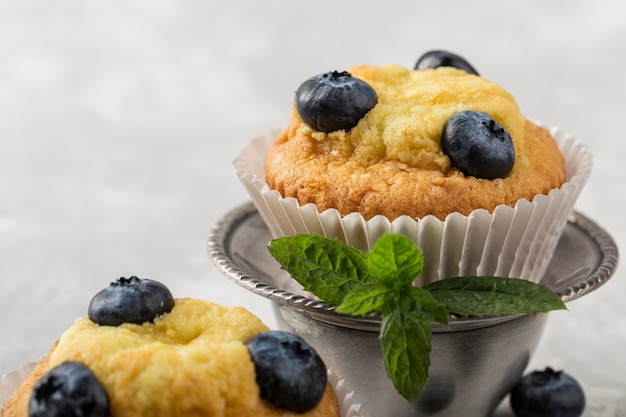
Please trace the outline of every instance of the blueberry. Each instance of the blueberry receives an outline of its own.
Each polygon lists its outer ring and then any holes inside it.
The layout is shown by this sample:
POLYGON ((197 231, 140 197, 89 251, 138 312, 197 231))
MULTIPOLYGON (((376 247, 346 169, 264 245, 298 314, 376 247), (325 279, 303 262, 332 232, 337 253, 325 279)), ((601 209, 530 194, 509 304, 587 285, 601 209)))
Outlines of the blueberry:
POLYGON ((503 178, 511 171, 515 162, 515 151, 512 139, 506 130, 486 113, 475 111, 462 111, 451 117, 444 126, 441 136, 441 145, 443 153, 449 157, 452 166, 458 169, 466 175, 490 180, 496 178, 503 178))
POLYGON ((415 64, 415 70, 419 70, 442 67, 453 67, 464 71, 470 74, 479 75, 479 74, 469 62, 460 56, 450 52, 442 50, 432 50, 422 55, 415 64))
POLYGON ((316 407, 323 397, 327 381, 327 373, 325 365, 315 350, 300 337, 292 333, 281 331, 270 331, 255 335, 245 343, 249 351, 256 370, 256 381, 260 388, 261 398, 278 407, 294 412, 301 413, 311 410, 316 407))
POLYGON ((105 417, 109 415, 109 402, 106 392, 92 371, 81 363, 68 361, 53 368, 35 383, 28 405, 28 417, 105 417))
POLYGON ((526 375, 514 386, 510 396, 510 404, 517 417, 577 417, 581 415, 585 407, 585 398, 583 390, 577 381, 567 374, 561 371, 555 371, 549 367, 542 371, 534 371, 526 375))
POLYGON ((295 94, 295 100, 296 110, 304 122, 314 129, 327 133, 339 130, 349 130, 353 127, 377 104, 378 98, 376 92, 369 84, 345 71, 341 72, 333 71, 313 76, 300 85, 295 94))
POLYGON ((134 276, 130 278, 120 278, 95 295, 88 306, 88 317, 93 321, 101 325, 116 326, 126 323, 140 324, 153 321, 156 317, 169 312, 174 306, 173 296, 167 287, 159 282, 147 279, 141 279, 134 276))

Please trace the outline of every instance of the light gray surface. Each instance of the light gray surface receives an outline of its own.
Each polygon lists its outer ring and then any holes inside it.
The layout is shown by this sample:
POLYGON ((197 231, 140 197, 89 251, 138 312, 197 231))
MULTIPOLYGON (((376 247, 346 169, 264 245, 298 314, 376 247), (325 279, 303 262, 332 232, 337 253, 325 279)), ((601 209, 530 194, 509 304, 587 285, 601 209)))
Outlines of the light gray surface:
MULTIPOLYGON (((227 305, 243 304, 271 325, 275 323, 267 304, 221 277, 206 256, 206 239, 213 223, 231 208, 247 200, 230 164, 240 147, 256 135, 286 124, 294 89, 311 74, 361 63, 413 65, 420 53, 436 47, 461 52, 486 77, 503 85, 514 94, 525 114, 570 131, 589 147, 595 156, 594 172, 576 207, 610 231, 621 248, 626 237, 624 178, 626 174, 626 133, 623 125, 626 90, 626 3, 615 1, 452 2, 396 1, 377 2, 199 1, 3 1, 0 6, 0 315, 3 330, 0 339, 0 374, 41 356, 74 318, 85 314, 90 295, 120 276, 138 275, 164 281, 177 296, 203 297, 227 305)), ((571 311, 553 313, 531 367, 560 366, 578 378, 591 395, 590 404, 597 407, 606 397, 625 400, 626 368, 621 352, 626 345, 624 294, 626 285, 619 271, 607 286, 569 306, 571 311)))

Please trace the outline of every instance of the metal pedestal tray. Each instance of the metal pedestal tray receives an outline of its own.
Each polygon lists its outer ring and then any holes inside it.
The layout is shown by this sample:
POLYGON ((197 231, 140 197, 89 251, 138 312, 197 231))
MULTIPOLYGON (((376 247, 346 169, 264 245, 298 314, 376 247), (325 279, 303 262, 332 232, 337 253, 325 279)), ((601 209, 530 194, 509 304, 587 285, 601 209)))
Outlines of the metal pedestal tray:
MULTIPOLYGON (((386 375, 382 361, 378 336, 380 321, 377 316, 355 317, 337 314, 333 307, 305 292, 279 265, 270 255, 267 246, 272 236, 251 202, 229 211, 213 228, 208 245, 209 254, 217 267, 226 277, 242 287, 271 301, 280 328, 299 334, 320 353, 339 385, 343 417, 413 417, 418 416, 485 417, 490 416, 524 371, 543 331, 547 314, 523 315, 483 319, 453 319, 448 327, 433 325, 433 339, 428 382, 415 408, 398 395, 386 375)), ((542 283, 561 295, 564 302, 575 300, 597 289, 612 276, 618 261, 618 252, 615 242, 605 230, 580 213, 574 212, 567 224, 542 283)))

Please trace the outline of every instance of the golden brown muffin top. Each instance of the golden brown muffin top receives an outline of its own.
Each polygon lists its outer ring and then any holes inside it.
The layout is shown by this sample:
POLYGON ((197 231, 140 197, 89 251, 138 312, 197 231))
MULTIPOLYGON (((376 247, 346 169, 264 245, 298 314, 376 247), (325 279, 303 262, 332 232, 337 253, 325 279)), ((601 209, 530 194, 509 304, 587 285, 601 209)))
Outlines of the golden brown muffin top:
POLYGON ((367 220, 381 214, 391 220, 404 215, 416 219, 431 215, 443 220, 447 215, 455 212, 467 215, 478 208, 491 212, 499 205, 513 206, 521 199, 530 200, 562 185, 565 180, 565 162, 549 131, 525 119, 511 94, 498 85, 482 77, 449 67, 420 70, 410 70, 397 66, 374 66, 360 65, 347 71, 354 77, 362 79, 376 91, 378 98, 376 105, 351 129, 326 133, 313 129, 302 120, 294 106, 291 113, 290 125, 280 133, 268 151, 265 166, 266 181, 271 189, 280 192, 282 196, 296 198, 300 205, 315 204, 318 210, 337 209, 342 216, 358 212, 367 220), (502 126, 511 137, 515 151, 515 160, 511 171, 502 178, 487 179, 470 176, 451 166, 450 158, 442 151, 441 136, 444 126, 450 117, 464 110, 472 110, 485 113, 502 126))
POLYGON ((174 308, 168 313, 156 318, 153 323, 135 324, 126 323, 119 326, 99 325, 87 318, 80 318, 66 331, 9 400, 2 411, 2 416, 28 417, 28 402, 35 383, 51 369, 65 361, 78 361, 90 368, 109 395, 110 415, 116 417, 184 416, 193 417, 339 417, 338 403, 331 385, 327 383, 323 400, 313 409, 301 414, 279 408, 260 398, 260 389, 256 382, 255 367, 245 343, 250 337, 269 330, 259 319, 243 307, 226 307, 203 300, 183 298, 175 300, 174 308))
POLYGON ((512 95, 500 86, 482 77, 451 67, 413 71, 396 65, 386 66, 359 65, 347 71, 372 86, 378 95, 378 103, 355 127, 348 131, 343 130, 326 133, 314 130, 303 122, 294 108, 292 115, 292 126, 298 130, 296 134, 309 135, 321 143, 328 154, 338 157, 349 157, 366 167, 384 160, 393 160, 410 167, 446 173, 450 167, 449 158, 441 152, 440 139, 443 126, 450 117, 463 110, 481 111, 488 114, 505 128, 512 137, 518 153, 524 139, 524 119, 512 95))
POLYGON ((245 344, 249 338, 268 329, 259 319, 242 307, 225 307, 206 301, 194 299, 175 299, 175 306, 171 312, 155 319, 154 323, 124 324, 116 327, 98 325, 87 318, 80 318, 64 333, 50 358, 50 368, 67 360, 79 361, 91 369, 110 395, 111 414, 116 417, 177 415, 192 416, 235 416, 266 412, 273 407, 261 400, 255 378, 255 368, 245 344))

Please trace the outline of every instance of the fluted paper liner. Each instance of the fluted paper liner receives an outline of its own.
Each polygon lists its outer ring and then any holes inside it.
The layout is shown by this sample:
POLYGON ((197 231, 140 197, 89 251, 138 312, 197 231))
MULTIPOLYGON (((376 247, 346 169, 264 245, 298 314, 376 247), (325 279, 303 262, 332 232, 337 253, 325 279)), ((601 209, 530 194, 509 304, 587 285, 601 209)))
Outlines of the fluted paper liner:
POLYGON ((272 131, 250 142, 240 153, 234 162, 239 177, 274 238, 302 233, 335 238, 366 252, 384 233, 393 232, 407 236, 423 251, 425 263, 423 270, 417 280, 418 285, 453 276, 490 275, 521 278, 538 282, 545 272, 571 211, 591 172, 592 158, 586 148, 571 135, 553 126, 550 131, 566 161, 566 182, 559 188, 551 190, 547 195, 537 195, 532 201, 521 200, 513 207, 499 206, 491 213, 481 208, 466 216, 453 212, 442 221, 432 215, 416 220, 404 215, 392 221, 382 216, 377 216, 367 221, 358 212, 342 217, 335 208, 319 212, 314 204, 300 205, 296 198, 283 198, 279 191, 271 190, 265 180, 264 168, 267 151, 279 132, 272 131))
POLYGON ((328 380, 333 387, 337 398, 341 416, 344 417, 364 417, 362 411, 362 405, 355 397, 355 391, 347 384, 346 380, 340 377, 334 372, 332 368, 328 368, 328 380))
POLYGON ((16 369, 3 375, 0 379, 0 411, 4 405, 21 383, 25 380, 39 362, 28 362, 16 369))

